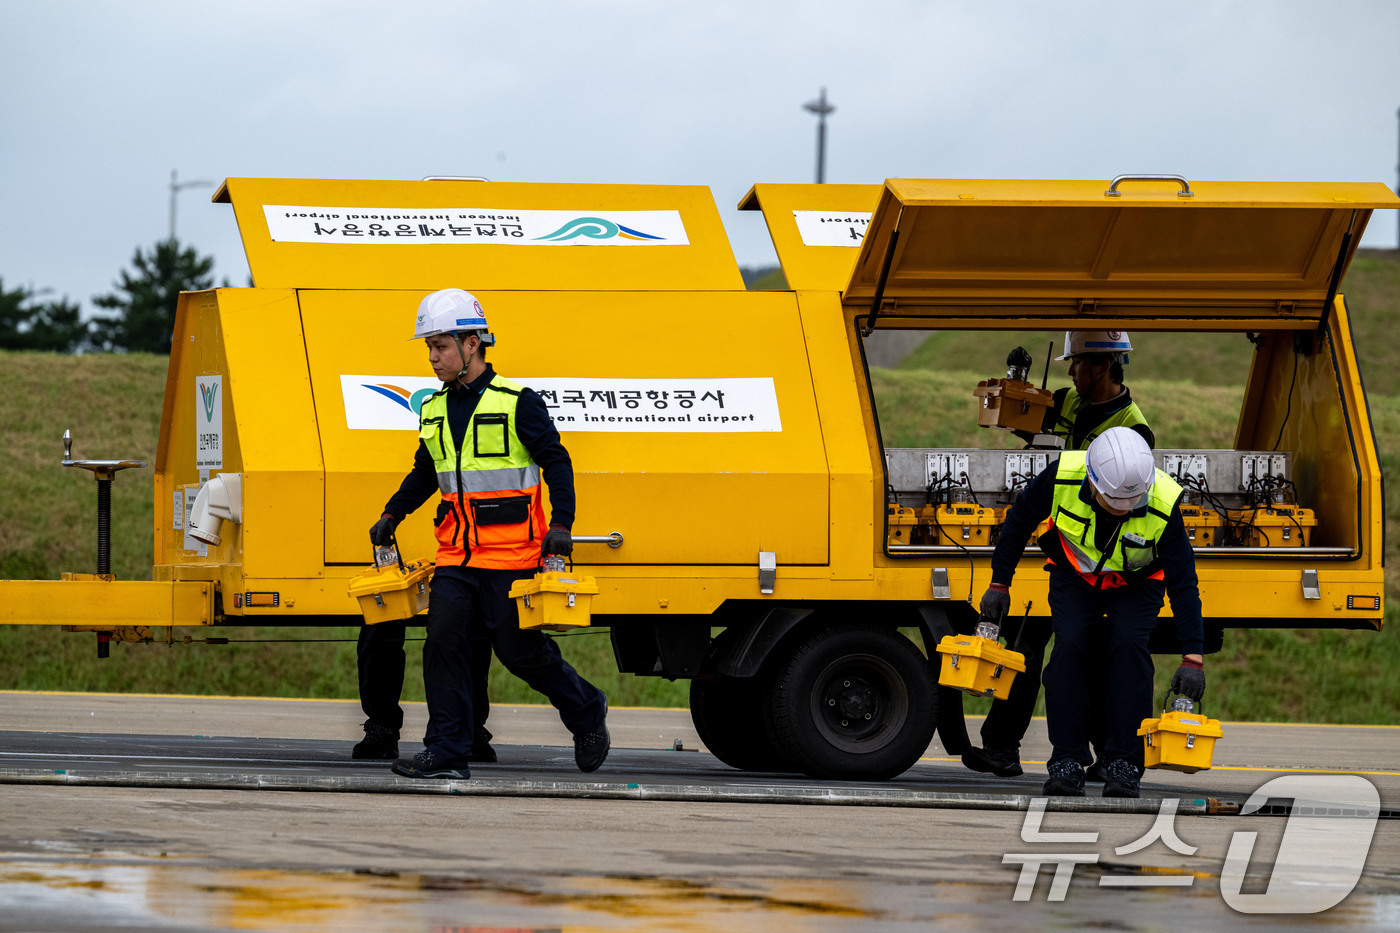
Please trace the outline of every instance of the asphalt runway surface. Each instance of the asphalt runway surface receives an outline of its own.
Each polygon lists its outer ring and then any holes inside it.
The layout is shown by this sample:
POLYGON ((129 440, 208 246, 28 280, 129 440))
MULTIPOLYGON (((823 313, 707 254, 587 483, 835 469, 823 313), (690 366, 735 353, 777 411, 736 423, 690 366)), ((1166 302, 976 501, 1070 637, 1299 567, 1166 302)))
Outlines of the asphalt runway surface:
MULTIPOLYGON (((1044 774, 1043 720, 1027 736, 1024 777, 1005 779, 970 772, 934 745, 916 766, 892 782, 842 782, 734 771, 700 748, 686 710, 615 709, 609 716, 614 748, 602 770, 584 775, 575 769, 567 734, 549 707, 495 707, 490 722, 501 762, 474 766, 471 781, 416 781, 392 775, 386 763, 349 760, 360 717, 357 703, 330 701, 0 693, 0 930, 445 929, 922 929, 930 925, 1082 926, 1294 929, 1324 921, 1393 931, 1400 921, 1400 728, 1226 724, 1210 770, 1191 775, 1149 771, 1142 800, 1052 800, 1044 813, 1032 813, 1044 774), (1255 789, 1282 776, 1364 781, 1375 789, 1381 818, 1366 821, 1365 864, 1357 879, 1285 873, 1290 800, 1273 800, 1273 817, 1237 815, 1255 789), (1341 902, 1319 914, 1239 912, 1224 901, 1227 852, 1245 832, 1259 835, 1244 892, 1269 893, 1270 870, 1311 895, 1349 883, 1341 902), (1027 876, 1026 861, 1079 850, 1057 893, 1055 863, 1027 876), (1180 846, 1161 839, 1131 850, 1160 824, 1165 800, 1180 846)), ((426 714, 421 704, 409 704, 401 755, 416 752, 426 714)))

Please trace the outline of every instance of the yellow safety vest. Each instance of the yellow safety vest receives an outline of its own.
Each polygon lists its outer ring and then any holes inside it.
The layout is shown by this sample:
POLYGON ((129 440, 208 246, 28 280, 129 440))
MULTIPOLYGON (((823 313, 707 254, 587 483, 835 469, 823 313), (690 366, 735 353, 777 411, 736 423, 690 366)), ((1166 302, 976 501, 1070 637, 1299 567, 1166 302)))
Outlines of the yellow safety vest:
POLYGON ((539 469, 515 431, 516 407, 524 387, 496 375, 481 393, 459 451, 447 418, 447 388, 436 393, 423 402, 420 413, 420 437, 433 459, 442 500, 436 522, 437 566, 465 566, 489 569, 526 569, 538 566, 545 525, 539 469))
POLYGON ((1094 522, 1105 520, 1079 494, 1087 476, 1086 452, 1068 451, 1060 455, 1055 478, 1055 487, 1049 524, 1050 533, 1041 536, 1042 549, 1055 564, 1078 573, 1091 585, 1110 588, 1162 576, 1157 559, 1157 545, 1166 529, 1171 514, 1182 494, 1182 487, 1166 473, 1157 469, 1146 509, 1134 511, 1125 516, 1106 554, 1097 547, 1094 522))
POLYGON ((1072 386, 1067 390, 1055 423, 1049 433, 1065 438, 1067 450, 1085 450, 1093 440, 1109 428, 1118 426, 1131 427, 1138 425, 1148 425, 1145 417, 1135 402, 1130 402, 1127 406, 1112 414, 1095 427, 1082 439, 1077 440, 1072 437, 1076 416, 1083 404, 1082 398, 1072 386), (1069 447, 1074 442, 1077 446, 1069 447))

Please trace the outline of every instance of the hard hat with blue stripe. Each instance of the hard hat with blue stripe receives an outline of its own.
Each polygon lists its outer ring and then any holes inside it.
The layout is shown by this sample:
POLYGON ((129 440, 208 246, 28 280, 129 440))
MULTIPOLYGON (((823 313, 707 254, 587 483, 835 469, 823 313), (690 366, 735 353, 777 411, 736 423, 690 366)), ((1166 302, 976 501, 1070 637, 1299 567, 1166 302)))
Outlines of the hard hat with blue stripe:
POLYGON ((438 335, 473 333, 477 334, 483 346, 494 346, 495 336, 487 332, 488 326, 483 308, 474 295, 459 288, 446 288, 431 293, 424 297, 419 305, 412 339, 416 340, 438 335))
POLYGON ((1108 331, 1066 331, 1065 336, 1064 353, 1056 360, 1066 360, 1083 355, 1103 353, 1111 355, 1116 362, 1128 363, 1127 353, 1133 349, 1127 332, 1123 331, 1110 330, 1108 331))

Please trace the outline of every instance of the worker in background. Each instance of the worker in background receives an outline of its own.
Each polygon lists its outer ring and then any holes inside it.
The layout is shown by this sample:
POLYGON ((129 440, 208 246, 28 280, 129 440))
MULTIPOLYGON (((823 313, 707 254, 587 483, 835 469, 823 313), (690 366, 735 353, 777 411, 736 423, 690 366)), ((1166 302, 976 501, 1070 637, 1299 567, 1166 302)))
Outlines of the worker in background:
MULTIPOLYGON (((365 715, 364 738, 352 748, 352 758, 364 760, 392 760, 398 758, 398 741, 404 715, 400 702, 406 664, 404 645, 408 622, 390 621, 373 624, 361 624, 357 645, 357 661, 360 702, 365 715)), ((470 761, 491 763, 499 759, 489 740, 494 736, 484 727, 490 711, 487 687, 491 656, 491 641, 486 638, 472 638, 471 645, 474 732, 470 761)))
POLYGON ((429 603, 423 665, 429 719, 422 753, 393 761, 392 771, 409 778, 469 778, 474 742, 476 682, 481 679, 473 657, 472 638, 487 638, 504 667, 551 701, 574 738, 576 765, 585 773, 603 764, 610 747, 606 696, 563 659, 555 643, 538 630, 520 630, 515 602, 507 595, 514 581, 534 576, 544 555, 571 555, 574 503, 573 466, 539 394, 497 375, 485 358, 485 347, 495 343, 479 301, 459 288, 431 292, 419 305, 413 338, 426 340, 429 362, 444 387, 425 401, 420 410, 420 434, 413 467, 370 531, 374 544, 387 543, 399 522, 439 491, 441 497, 435 519, 438 547, 429 603), (545 522, 540 474, 549 485, 550 523, 545 522))
MULTIPOLYGON (((1155 438, 1142 413, 1123 384, 1123 367, 1132 348, 1128 333, 1121 331, 1068 331, 1065 335, 1064 353, 1056 360, 1070 360, 1069 375, 1074 385, 1057 390, 1053 395, 1054 404, 1046 413, 1041 433, 1062 438, 1064 450, 1083 450, 1104 431, 1113 426, 1129 427, 1141 434, 1150 447, 1155 447, 1155 438)), ((1034 436, 1023 431, 1014 431, 1024 440, 1032 443, 1034 436)))
MULTIPOLYGON (((1123 366, 1132 347, 1126 331, 1070 331, 1065 333, 1064 352, 1058 360, 1070 360, 1069 374, 1074 386, 1058 389, 1054 395, 1055 406, 1047 412, 1042 433, 1061 436, 1066 450, 1083 450, 1102 433, 1115 426, 1131 427, 1152 447, 1156 438, 1123 382, 1123 366)), ((1015 678, 1007 700, 994 702, 981 728, 982 748, 971 748, 961 756, 964 764, 972 770, 1008 777, 1022 774, 1018 749, 1032 718, 1040 689, 1044 655, 1052 630, 1048 621, 1012 619, 1003 624, 1002 635, 1025 656, 1026 671, 1015 678)), ((1095 750, 1102 753, 1104 711, 1102 702, 1090 704, 1090 732, 1095 750)), ((1086 771, 1089 782, 1105 782, 1104 761, 1097 761, 1086 771)), ((1028 441, 1032 435, 1014 432, 1028 441)))
POLYGON ((1193 553, 1179 509, 1182 488, 1167 474, 1155 468, 1151 450, 1138 432, 1122 426, 1107 429, 1084 452, 1067 451, 1029 483, 1008 512, 992 560, 992 583, 982 598, 981 612, 995 619, 1005 615, 1010 605, 1009 586, 1033 529, 1048 517, 1049 528, 1038 540, 1050 564, 1049 597, 1055 643, 1045 674, 1047 722, 1052 749, 1044 795, 1084 796, 1085 766, 1090 763, 1090 708, 1101 684, 1108 690, 1105 714, 1105 797, 1138 797, 1144 750, 1136 730, 1152 711, 1153 665, 1147 644, 1168 593, 1184 658, 1171 683, 1171 690, 1199 702, 1204 692, 1202 613, 1193 553))

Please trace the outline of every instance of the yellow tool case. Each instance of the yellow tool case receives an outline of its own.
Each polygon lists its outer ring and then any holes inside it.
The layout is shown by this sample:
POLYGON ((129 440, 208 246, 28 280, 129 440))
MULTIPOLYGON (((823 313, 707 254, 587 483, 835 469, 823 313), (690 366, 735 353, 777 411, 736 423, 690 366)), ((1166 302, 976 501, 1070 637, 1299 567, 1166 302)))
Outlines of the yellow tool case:
POLYGON ((374 548, 376 567, 358 573, 349 583, 349 594, 357 600, 366 624, 405 620, 427 609, 430 591, 429 581, 434 568, 433 561, 425 560, 405 563, 399 556, 396 539, 390 548, 374 548))
POLYGON ((1007 698, 1016 673, 1025 672, 1024 654, 1003 647, 994 639, 973 635, 949 635, 943 637, 937 647, 938 654, 943 655, 939 678, 940 685, 956 688, 975 696, 988 696, 998 700, 1007 698))
POLYGON ((1137 734, 1144 737, 1144 767, 1192 773, 1211 768, 1215 741, 1223 736, 1219 720, 1207 719, 1201 710, 1167 710, 1165 702, 1162 717, 1144 719, 1137 734))
POLYGON ((1221 538, 1224 521, 1218 512, 1211 508, 1199 505, 1182 503, 1179 508, 1186 530, 1188 539, 1193 547, 1197 548, 1218 546, 1223 543, 1221 538))
POLYGON ((985 507, 972 503, 954 503, 935 506, 924 506, 918 513, 921 524, 927 527, 930 545, 983 546, 992 544, 994 530, 1004 521, 1005 508, 985 507))
POLYGON ((1313 530, 1319 523, 1313 510, 1292 505, 1271 506, 1227 511, 1238 546, 1280 548, 1309 546, 1313 530))
POLYGON ((589 626, 591 622, 591 599, 600 591, 595 578, 577 575, 570 571, 542 571, 531 578, 515 581, 508 594, 518 602, 519 628, 560 631, 589 626))

